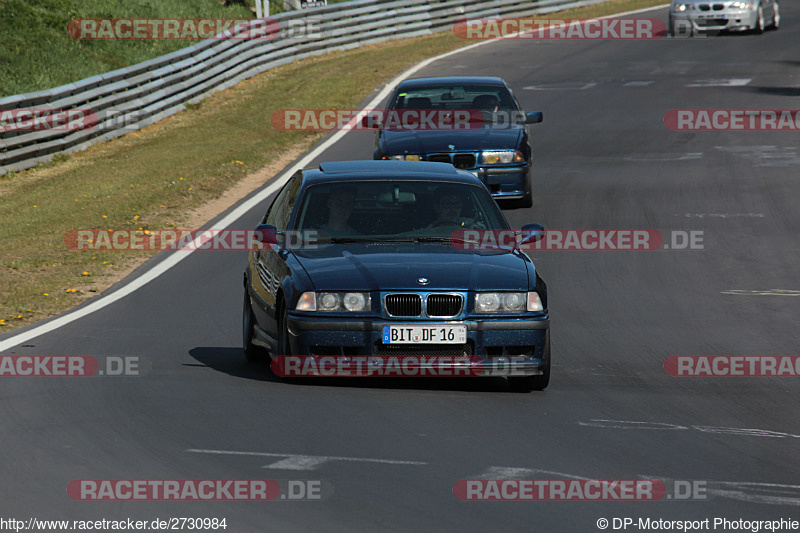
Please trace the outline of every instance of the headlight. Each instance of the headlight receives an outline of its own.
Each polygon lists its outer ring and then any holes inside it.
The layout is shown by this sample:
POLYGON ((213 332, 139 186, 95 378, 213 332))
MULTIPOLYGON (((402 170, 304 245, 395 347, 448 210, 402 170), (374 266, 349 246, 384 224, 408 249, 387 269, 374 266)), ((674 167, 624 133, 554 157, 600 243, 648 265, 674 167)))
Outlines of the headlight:
POLYGON ((754 5, 753 3, 749 2, 739 1, 737 1, 730 4, 730 8, 731 7, 735 9, 753 9, 754 5))
POLYGON ((371 301, 369 293, 359 292, 306 292, 301 295, 295 310, 308 311, 333 312, 363 312, 371 310, 371 301))
POLYGON ((340 296, 336 293, 322 293, 317 296, 318 309, 321 311, 334 311, 340 308, 341 302, 340 296))
POLYGON ((525 160, 524 154, 520 151, 483 151, 480 156, 481 164, 504 164, 524 162, 525 160))
POLYGON ((475 297, 475 311, 479 313, 508 313, 530 311, 542 311, 543 308, 537 292, 486 292, 484 293, 477 293, 475 297))
POLYGON ((394 160, 421 161, 420 155, 414 154, 406 154, 404 155, 398 155, 384 156, 384 159, 394 160))
POLYGON ((475 308, 476 312, 485 313, 494 312, 498 312, 500 308, 500 295, 497 293, 477 293, 475 299, 475 308))
POLYGON ((690 8, 690 4, 677 3, 673 5, 673 10, 678 12, 682 12, 686 11, 690 8))
POLYGON ((367 311, 369 308, 368 302, 369 298, 369 294, 359 293, 346 293, 342 298, 342 304, 346 310, 353 312, 367 311))

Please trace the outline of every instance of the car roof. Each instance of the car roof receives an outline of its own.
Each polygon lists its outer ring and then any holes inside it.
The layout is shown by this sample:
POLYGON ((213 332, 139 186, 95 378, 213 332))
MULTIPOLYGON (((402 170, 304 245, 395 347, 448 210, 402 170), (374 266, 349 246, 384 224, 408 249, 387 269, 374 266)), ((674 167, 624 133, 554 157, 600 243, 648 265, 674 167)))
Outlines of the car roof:
POLYGON ((318 169, 308 169, 303 171, 304 180, 306 184, 336 181, 348 181, 385 179, 424 180, 433 180, 484 186, 477 177, 470 173, 458 170, 451 164, 434 162, 389 160, 360 160, 358 161, 342 161, 321 163, 318 169))
POLYGON ((401 82, 397 87, 399 89, 406 89, 416 87, 457 84, 466 85, 483 85, 506 86, 504 80, 499 77, 471 76, 454 76, 452 77, 437 77, 408 79, 401 82))

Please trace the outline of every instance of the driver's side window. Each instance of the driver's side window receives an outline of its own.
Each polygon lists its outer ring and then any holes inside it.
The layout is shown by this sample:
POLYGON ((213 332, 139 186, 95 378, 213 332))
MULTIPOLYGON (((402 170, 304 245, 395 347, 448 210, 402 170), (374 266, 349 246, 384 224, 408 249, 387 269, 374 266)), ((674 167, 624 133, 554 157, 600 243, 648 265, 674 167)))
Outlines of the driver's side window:
POLYGON ((300 187, 302 181, 296 176, 291 178, 278 195, 271 206, 266 215, 263 223, 272 225, 276 227, 278 231, 285 231, 287 227, 300 187))

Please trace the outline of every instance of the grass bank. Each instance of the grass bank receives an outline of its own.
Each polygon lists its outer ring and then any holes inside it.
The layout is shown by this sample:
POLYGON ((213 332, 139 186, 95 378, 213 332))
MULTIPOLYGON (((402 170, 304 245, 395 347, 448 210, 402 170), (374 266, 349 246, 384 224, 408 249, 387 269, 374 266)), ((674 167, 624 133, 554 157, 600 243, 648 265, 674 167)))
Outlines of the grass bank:
MULTIPOLYGON (((98 74, 135 64, 193 44, 184 40, 127 40, 123 41, 103 40, 93 41, 71 39, 67 32, 67 25, 71 19, 90 18, 135 18, 150 19, 173 18, 218 18, 247 19, 256 17, 250 8, 255 5, 253 0, 240 0, 225 6, 219 0, 0 0, 0 97, 52 88, 98 74)), ((271 7, 273 14, 281 10, 284 2, 272 0, 271 7)), ((330 4, 345 0, 329 0, 330 4)))

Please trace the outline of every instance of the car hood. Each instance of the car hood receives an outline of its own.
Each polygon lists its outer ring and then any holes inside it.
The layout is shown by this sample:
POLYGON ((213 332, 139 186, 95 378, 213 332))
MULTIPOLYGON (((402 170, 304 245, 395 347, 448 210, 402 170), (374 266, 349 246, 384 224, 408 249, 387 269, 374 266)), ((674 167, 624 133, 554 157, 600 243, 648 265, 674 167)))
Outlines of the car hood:
POLYGON ((528 290, 529 284, 528 268, 533 266, 527 257, 515 251, 486 251, 478 252, 457 250, 448 244, 397 244, 376 243, 351 245, 324 245, 315 250, 304 250, 294 251, 295 256, 309 276, 316 290, 466 290, 470 289, 505 290, 528 290), (429 282, 425 285, 418 283, 418 278, 427 278, 429 282))
POLYGON ((382 152, 387 154, 448 152, 455 151, 476 151, 488 149, 517 149, 524 133, 524 126, 514 125, 491 124, 480 128, 470 130, 458 131, 447 130, 433 131, 385 130, 381 132, 380 145, 382 152))

